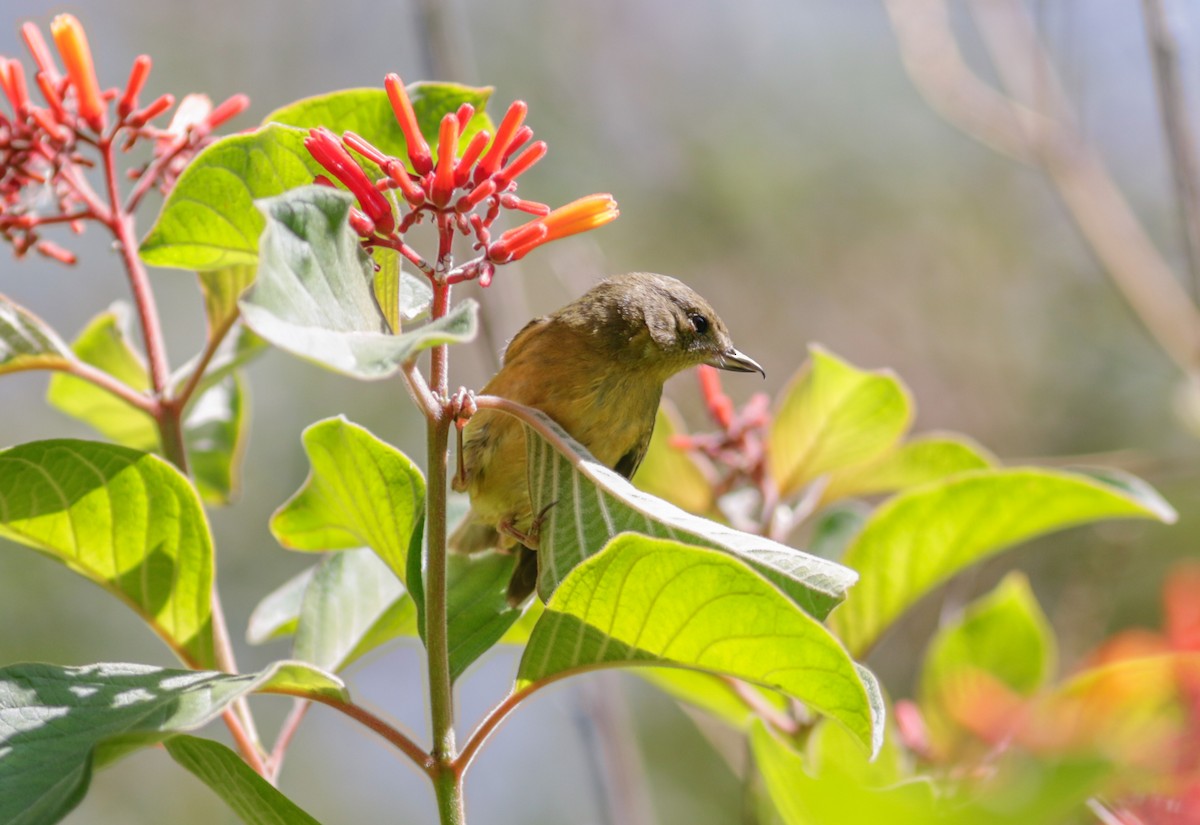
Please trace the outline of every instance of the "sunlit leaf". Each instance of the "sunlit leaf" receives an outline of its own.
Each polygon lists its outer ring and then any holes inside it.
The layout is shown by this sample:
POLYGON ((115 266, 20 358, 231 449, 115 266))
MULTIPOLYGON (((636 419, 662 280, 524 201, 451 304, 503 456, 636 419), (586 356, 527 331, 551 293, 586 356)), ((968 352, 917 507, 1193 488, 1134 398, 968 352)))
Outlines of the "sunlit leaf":
POLYGON ((1050 469, 1016 468, 967 472, 899 494, 877 509, 844 555, 843 562, 858 571, 860 578, 851 598, 831 618, 831 625, 854 653, 863 654, 905 610, 933 588, 965 568, 1019 542, 1066 527, 1110 518, 1137 518, 1173 522, 1176 516, 1171 507, 1150 487, 1127 476, 1119 487, 1092 477, 1050 469))
POLYGON ((150 265, 199 270, 217 270, 235 266, 256 266, 258 262, 258 241, 266 221, 253 204, 258 200, 277 195, 295 187, 310 184, 321 168, 302 145, 307 131, 272 124, 252 132, 224 137, 204 149, 186 168, 168 196, 160 215, 139 249, 142 258, 150 265))
MULTIPOLYGON (((47 403, 61 411, 87 424, 106 437, 122 445, 141 450, 157 449, 159 440, 154 421, 148 414, 89 382, 63 373, 56 373, 51 379, 47 393, 47 403)), ((93 319, 72 343, 72 350, 79 359, 111 375, 134 390, 143 391, 149 388, 150 381, 144 361, 130 342, 130 311, 128 305, 117 303, 93 319)))
POLYGON ((63 439, 28 443, 0 452, 0 535, 47 553, 111 592, 134 609, 190 665, 209 668, 215 664, 210 619, 213 569, 211 536, 203 510, 192 486, 170 465, 157 457, 111 444, 63 439))
POLYGON ((395 336, 386 330, 387 323, 377 304, 373 289, 374 268, 346 220, 353 199, 348 194, 325 187, 309 186, 259 203, 268 220, 262 239, 258 278, 239 304, 246 324, 274 345, 336 371, 363 379, 380 379, 395 373, 404 361, 427 347, 471 340, 475 336, 477 305, 469 299, 461 302, 445 316, 395 336))
POLYGON ((249 413, 244 382, 239 373, 233 373, 219 384, 208 389, 188 411, 185 421, 185 442, 188 450, 189 466, 197 488, 204 500, 211 504, 227 504, 239 491, 241 467, 249 425, 249 413))
POLYGON ((315 569, 307 584, 299 610, 293 656, 331 671, 341 670, 377 645, 408 630, 415 635, 415 608, 400 582, 383 561, 371 550, 365 548, 329 554, 315 569))
POLYGON ((953 731, 947 707, 965 708, 972 686, 980 671, 996 679, 1018 695, 1029 696, 1046 685, 1053 676, 1056 663, 1056 647, 1052 630, 1023 574, 1013 572, 992 592, 970 604, 962 614, 938 630, 929 643, 920 677, 920 694, 921 709, 932 738, 943 748, 949 746, 953 731))
POLYGON ((645 668, 637 670, 639 676, 679 700, 700 708, 736 728, 745 729, 758 718, 758 705, 747 704, 746 695, 750 696, 754 702, 784 714, 787 700, 782 694, 715 674, 680 668, 645 668))
POLYGON ((876 458, 895 445, 909 427, 912 414, 908 391, 890 371, 862 371, 815 345, 810 351, 810 359, 785 390, 771 425, 769 444, 770 470, 783 496, 790 496, 825 473, 876 458))
POLYGON ((312 469, 302 488, 277 510, 270 522, 271 532, 284 548, 316 552, 370 546, 402 581, 406 578, 409 546, 425 507, 425 482, 418 468, 402 453, 344 417, 323 420, 306 428, 302 438, 312 469))
POLYGON ((291 578, 261 599, 252 612, 248 624, 246 635, 247 642, 253 645, 259 645, 274 640, 288 637, 295 634, 306 588, 314 575, 318 565, 312 565, 291 578))
POLYGON ((68 363, 71 359, 70 350, 49 325, 23 307, 0 294, 0 374, 29 369, 37 369, 68 363))
POLYGON ((196 730, 218 717, 233 701, 251 692, 280 692, 292 695, 325 695, 345 700, 345 688, 339 680, 301 663, 279 662, 261 673, 238 676, 208 671, 173 670, 134 664, 98 664, 74 668, 43 664, 21 664, 0 668, 0 821, 16 825, 57 822, 79 803, 86 792, 93 767, 180 732, 196 730))
POLYGON ((994 460, 983 448, 962 436, 954 435, 926 434, 912 439, 874 460, 833 471, 822 495, 823 501, 832 501, 851 496, 862 496, 893 492, 944 478, 963 471, 985 469, 994 465, 994 460))
POLYGON ((518 687, 602 666, 675 665, 728 675, 781 691, 845 725, 871 752, 879 748, 883 719, 872 712, 874 685, 867 686, 855 663, 828 630, 742 561, 712 550, 634 534, 623 534, 614 539, 605 549, 578 565, 555 591, 533 633, 519 667, 518 687))
POLYGON ((617 533, 631 531, 715 549, 750 565, 811 615, 823 619, 854 581, 854 574, 847 568, 796 549, 686 513, 671 504, 640 491, 615 472, 595 461, 587 451, 548 417, 534 410, 524 412, 531 496, 534 512, 547 511, 539 533, 539 593, 545 601, 575 566, 599 550, 617 533))
POLYGON ((317 821, 256 772, 237 754, 227 747, 212 740, 180 734, 166 740, 165 749, 176 762, 196 776, 222 798, 244 822, 250 825, 320 825, 317 821))

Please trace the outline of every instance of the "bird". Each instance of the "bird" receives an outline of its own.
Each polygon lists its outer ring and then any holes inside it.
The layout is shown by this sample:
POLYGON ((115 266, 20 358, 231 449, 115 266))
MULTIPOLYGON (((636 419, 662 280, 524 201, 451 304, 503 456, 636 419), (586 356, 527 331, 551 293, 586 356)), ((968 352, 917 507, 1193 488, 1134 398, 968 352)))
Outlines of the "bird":
MULTIPOLYGON (((649 445, 665 381, 682 370, 704 364, 730 371, 766 373, 756 361, 735 348, 725 324, 705 299, 676 277, 636 271, 602 280, 574 301, 548 315, 532 319, 508 342, 500 369, 481 391, 539 410, 553 419, 601 463, 628 479, 636 472, 649 445)), ((494 549, 519 555, 507 591, 508 604, 516 608, 532 594, 537 581, 536 534, 541 514, 534 514, 527 487, 524 429, 518 418, 485 407, 474 412, 463 427, 453 488, 470 496, 470 511, 448 540, 452 552, 471 553, 494 549)))

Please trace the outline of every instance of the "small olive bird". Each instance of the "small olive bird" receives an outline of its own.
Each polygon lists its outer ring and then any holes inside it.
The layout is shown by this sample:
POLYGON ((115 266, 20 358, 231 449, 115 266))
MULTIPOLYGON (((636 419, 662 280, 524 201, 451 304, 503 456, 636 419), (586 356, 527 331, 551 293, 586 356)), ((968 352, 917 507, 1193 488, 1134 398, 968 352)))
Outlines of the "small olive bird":
MULTIPOLYGON (((538 409, 551 417, 601 462, 627 478, 632 477, 647 451, 665 380, 684 369, 703 364, 734 371, 765 373, 757 362, 734 348, 725 325, 707 301, 678 279, 651 273, 632 273, 603 280, 578 299, 551 314, 531 320, 508 344, 502 367, 481 391, 538 409)), ((508 602, 516 607, 534 591, 537 575, 535 544, 538 525, 528 493, 523 425, 517 418, 492 409, 478 410, 465 425, 453 489, 470 493, 471 511, 449 540, 452 551, 467 553, 517 547, 519 558, 508 588, 508 602)))

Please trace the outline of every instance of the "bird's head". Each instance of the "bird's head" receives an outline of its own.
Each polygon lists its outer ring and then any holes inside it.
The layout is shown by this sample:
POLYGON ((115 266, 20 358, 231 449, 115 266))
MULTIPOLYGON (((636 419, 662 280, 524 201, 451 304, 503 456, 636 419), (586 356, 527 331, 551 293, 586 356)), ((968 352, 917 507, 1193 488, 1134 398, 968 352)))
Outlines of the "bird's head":
POLYGON ((734 347, 726 326, 708 302, 691 288, 675 278, 651 273, 632 273, 608 279, 595 286, 568 308, 587 321, 613 352, 636 361, 639 366, 651 367, 665 378, 689 367, 704 364, 731 371, 765 373, 758 363, 734 347))

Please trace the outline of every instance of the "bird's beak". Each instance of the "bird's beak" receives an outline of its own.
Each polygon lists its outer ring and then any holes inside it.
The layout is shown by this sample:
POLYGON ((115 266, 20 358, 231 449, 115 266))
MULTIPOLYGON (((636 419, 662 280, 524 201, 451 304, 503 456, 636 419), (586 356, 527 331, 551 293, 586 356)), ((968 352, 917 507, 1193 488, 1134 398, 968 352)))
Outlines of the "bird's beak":
POLYGON ((715 355, 705 362, 709 365, 724 370, 739 372, 757 372, 765 378, 765 371, 755 360, 734 348, 730 348, 715 355))

